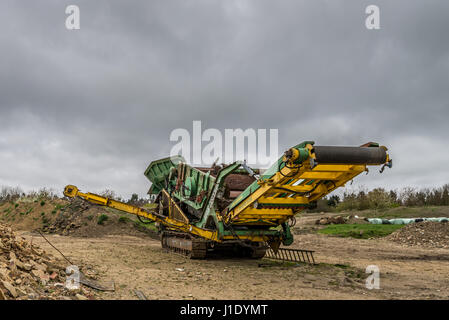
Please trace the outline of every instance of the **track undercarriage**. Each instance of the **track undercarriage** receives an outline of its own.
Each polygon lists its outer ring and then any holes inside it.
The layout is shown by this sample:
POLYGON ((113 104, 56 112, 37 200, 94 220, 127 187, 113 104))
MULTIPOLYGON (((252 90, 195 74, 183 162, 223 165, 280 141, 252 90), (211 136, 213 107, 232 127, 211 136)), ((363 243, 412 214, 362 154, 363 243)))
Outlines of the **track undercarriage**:
POLYGON ((161 238, 161 244, 162 248, 177 253, 181 254, 193 259, 203 259, 206 257, 207 253, 208 244, 206 240, 200 238, 194 237, 188 233, 184 233, 172 231, 162 231, 160 236, 161 238))
POLYGON ((230 241, 222 243, 218 243, 190 235, 192 234, 180 232, 163 230, 160 235, 161 245, 166 250, 181 254, 192 259, 204 259, 208 256, 214 255, 227 256, 236 256, 259 259, 264 257, 268 248, 268 246, 264 243, 260 242, 249 244, 238 241, 230 241))

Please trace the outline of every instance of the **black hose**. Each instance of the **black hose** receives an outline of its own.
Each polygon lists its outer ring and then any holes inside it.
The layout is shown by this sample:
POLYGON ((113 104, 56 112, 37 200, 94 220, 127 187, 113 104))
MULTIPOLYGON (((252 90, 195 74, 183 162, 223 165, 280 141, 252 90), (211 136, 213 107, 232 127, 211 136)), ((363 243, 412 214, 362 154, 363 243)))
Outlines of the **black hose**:
MULTIPOLYGON (((280 167, 281 163, 279 163, 278 166, 278 173, 279 171, 281 175, 286 178, 291 178, 298 174, 299 171, 301 167, 301 165, 299 165, 296 172, 295 172, 291 175, 284 175, 282 172, 280 167)), ((289 167, 286 162, 282 162, 284 163, 284 167, 285 167, 289 169, 294 169, 294 167, 289 167)))

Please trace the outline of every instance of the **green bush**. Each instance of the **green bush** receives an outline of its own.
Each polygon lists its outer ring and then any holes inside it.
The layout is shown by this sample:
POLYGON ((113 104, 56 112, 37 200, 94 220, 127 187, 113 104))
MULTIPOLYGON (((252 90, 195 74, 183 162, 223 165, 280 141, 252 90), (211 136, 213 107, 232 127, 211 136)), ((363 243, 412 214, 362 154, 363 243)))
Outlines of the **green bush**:
POLYGON ((120 216, 122 217, 119 217, 118 221, 121 223, 126 223, 131 220, 129 218, 125 216, 120 216))
POLYGON ((48 226, 50 221, 49 220, 49 219, 44 216, 42 218, 42 223, 44 226, 48 226))
POLYGON ((102 214, 98 217, 97 224, 102 225, 103 225, 105 221, 107 221, 109 217, 105 214, 102 214))
POLYGON ((55 206, 55 210, 61 210, 65 208, 66 206, 65 205, 57 204, 55 206))
POLYGON ((362 190, 357 193, 353 192, 344 194, 344 200, 337 205, 337 211, 354 210, 365 210, 370 209, 381 210, 391 208, 399 205, 394 195, 396 194, 387 191, 382 188, 377 188, 367 192, 362 190))

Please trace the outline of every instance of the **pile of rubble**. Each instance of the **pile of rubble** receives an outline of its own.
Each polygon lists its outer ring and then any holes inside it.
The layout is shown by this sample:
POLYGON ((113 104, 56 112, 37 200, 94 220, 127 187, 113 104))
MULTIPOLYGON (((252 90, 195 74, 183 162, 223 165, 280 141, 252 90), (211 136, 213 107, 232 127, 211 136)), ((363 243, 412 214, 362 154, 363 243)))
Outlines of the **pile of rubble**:
POLYGON ((122 234, 138 236, 144 236, 148 235, 159 240, 160 238, 156 232, 138 223, 133 219, 129 218, 126 213, 113 214, 106 208, 102 206, 93 204, 81 199, 76 198, 69 201, 59 212, 51 224, 42 228, 41 231, 50 234, 58 234, 63 236, 86 237, 100 237, 113 234, 122 234), (99 217, 107 215, 107 223, 99 223, 99 217))
POLYGON ((416 223, 409 224, 398 230, 386 237, 386 239, 402 244, 438 248, 449 248, 449 223, 445 222, 437 222, 425 221, 416 223))
POLYGON ((323 217, 315 221, 315 224, 318 225, 341 224, 364 224, 368 223, 365 218, 360 218, 357 216, 352 215, 345 217, 338 215, 339 216, 335 216, 323 217))
POLYGON ((57 233, 61 235, 68 235, 77 229, 81 227, 82 223, 83 216, 83 212, 90 209, 92 206, 88 203, 80 199, 72 199, 70 203, 65 207, 61 209, 59 214, 54 222, 49 226, 44 227, 42 231, 49 233, 57 233))
POLYGON ((318 225, 338 224, 344 224, 346 223, 345 219, 341 216, 336 216, 334 217, 324 217, 317 220, 316 220, 315 224, 318 225))
POLYGON ((0 300, 4 300, 15 299, 19 300, 34 299, 50 299, 54 300, 59 299, 69 300, 76 299, 88 299, 93 297, 92 293, 85 288, 81 288, 76 290, 69 290, 65 288, 66 276, 64 262, 56 259, 37 246, 32 244, 24 238, 17 236, 11 228, 0 223, 0 300))

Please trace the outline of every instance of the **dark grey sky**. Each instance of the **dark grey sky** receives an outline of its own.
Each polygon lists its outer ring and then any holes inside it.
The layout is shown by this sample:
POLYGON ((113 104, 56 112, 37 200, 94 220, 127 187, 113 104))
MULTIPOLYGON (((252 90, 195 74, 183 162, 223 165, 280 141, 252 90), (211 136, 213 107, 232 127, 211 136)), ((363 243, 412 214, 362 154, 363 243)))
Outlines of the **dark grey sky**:
POLYGON ((232 0, 70 1, 52 0, 29 1, 5 0, 0 2, 0 185, 20 186, 26 190, 50 187, 58 191, 70 183, 93 192, 110 188, 126 197, 134 192, 144 195, 150 184, 142 174, 150 161, 167 155, 173 145, 169 141, 170 132, 177 127, 191 130, 193 120, 202 120, 204 128, 279 128, 280 151, 305 140, 314 140, 317 144, 357 145, 371 140, 389 146, 395 167, 381 175, 374 173, 358 178, 355 182, 369 187, 434 186, 449 182, 448 158, 449 78, 449 1, 440 1, 282 0, 232 0), (65 28, 65 7, 70 4, 79 5, 81 12, 81 30, 69 31, 65 28), (371 4, 379 5, 381 12, 381 30, 372 31, 365 28, 365 7, 371 4))

